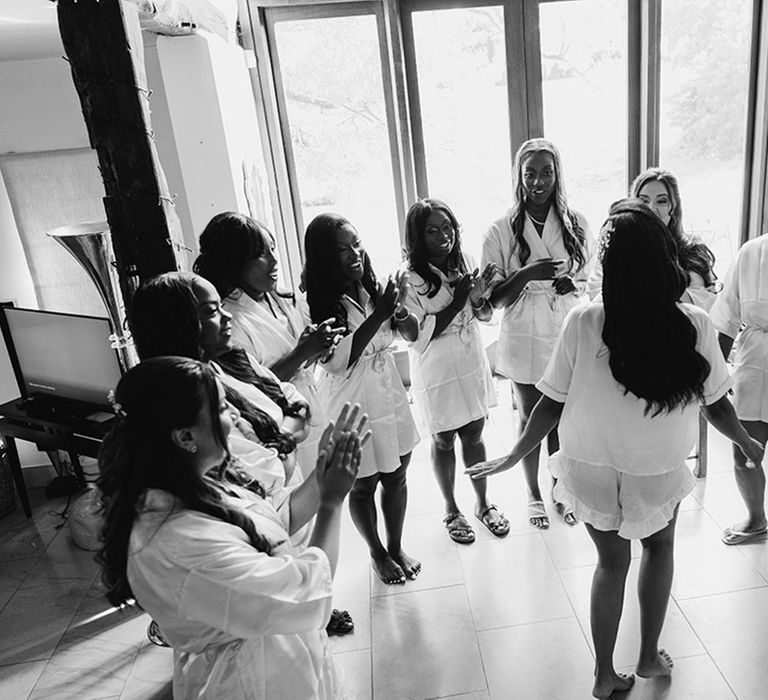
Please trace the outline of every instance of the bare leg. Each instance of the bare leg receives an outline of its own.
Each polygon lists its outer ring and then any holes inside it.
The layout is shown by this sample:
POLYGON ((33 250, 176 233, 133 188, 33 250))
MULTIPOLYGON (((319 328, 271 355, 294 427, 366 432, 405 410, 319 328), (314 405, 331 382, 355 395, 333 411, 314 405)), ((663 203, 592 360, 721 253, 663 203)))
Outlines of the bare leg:
MULTIPOLYGON (((737 486, 747 509, 747 518, 732 526, 733 530, 745 532, 758 531, 766 527, 765 497, 766 479, 764 468, 760 465, 753 469, 746 468, 746 458, 739 448, 734 443, 733 447, 734 463, 734 470, 737 486)), ((764 444, 768 441, 768 424, 761 421, 742 421, 743 426, 750 436, 764 444)))
POLYGON ((634 681, 633 677, 617 673, 614 667, 613 656, 623 605, 625 586, 631 555, 630 542, 620 537, 616 531, 600 531, 586 523, 586 528, 597 550, 598 560, 593 577, 591 592, 590 613, 591 629, 596 658, 593 697, 608 698, 614 692, 628 689, 634 681))
POLYGON ((349 508, 352 519, 359 532, 368 546, 373 566, 379 576, 384 583, 405 583, 405 575, 401 567, 390 555, 385 548, 379 537, 377 527, 377 516, 374 495, 379 481, 380 473, 371 476, 357 479, 349 495, 349 508))
POLYGON ((659 636, 664 623, 671 587, 674 568, 674 537, 677 513, 677 507, 672 519, 666 527, 641 541, 643 548, 638 585, 641 622, 641 647, 636 672, 640 677, 656 677, 670 674, 673 663, 671 658, 665 651, 658 648, 659 636))
POLYGON ((455 485, 456 456, 454 446, 456 431, 447 431, 432 435, 432 460, 434 472, 445 503, 445 511, 447 515, 459 513, 460 509, 457 504, 454 493, 455 485))
MULTIPOLYGON (((519 432, 522 434, 531 413, 542 394, 533 385, 511 382, 517 406, 519 418, 519 432)), ((522 464, 528 492, 528 502, 543 501, 538 480, 538 475, 540 447, 538 446, 522 459, 522 464)), ((549 518, 545 515, 530 515, 529 520, 534 527, 541 529, 549 528, 549 518)))
POLYGON ((401 456, 401 465, 395 472, 378 474, 382 485, 381 505, 387 536, 387 551, 392 558, 402 569, 406 577, 410 579, 415 579, 421 569, 421 563, 406 554, 402 548, 402 534, 407 503, 407 493, 406 472, 411 454, 401 456))

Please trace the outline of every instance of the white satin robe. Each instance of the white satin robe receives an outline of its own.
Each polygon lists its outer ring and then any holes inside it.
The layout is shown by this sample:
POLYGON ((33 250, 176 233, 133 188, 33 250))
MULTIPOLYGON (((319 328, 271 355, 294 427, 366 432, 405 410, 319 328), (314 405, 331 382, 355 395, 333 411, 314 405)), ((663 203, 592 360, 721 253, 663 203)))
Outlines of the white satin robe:
MULTIPOLYGON (((441 280, 441 287, 432 299, 427 296, 428 284, 415 271, 408 269, 410 288, 405 303, 419 321, 419 335, 416 341, 409 344, 413 398, 431 434, 457 429, 488 415, 489 408, 496 405, 496 396, 489 364, 483 345, 478 325, 469 300, 440 335, 433 337, 437 314, 452 303, 455 289, 451 284, 459 275, 454 274, 449 277, 436 267, 430 266, 441 280)), ((469 272, 476 268, 474 260, 464 253, 465 266, 469 272)))
MULTIPOLYGON (((567 271, 571 274, 576 290, 563 296, 555 293, 552 280, 540 280, 529 282, 515 302, 503 310, 496 360, 496 371, 518 383, 534 384, 541 379, 566 315, 573 308, 588 301, 585 289, 591 266, 593 250, 589 227, 584 217, 577 213, 578 222, 586 236, 586 262, 581 269, 567 271)), ((511 210, 505 216, 492 224, 484 236, 481 269, 491 262, 500 270, 493 284, 498 284, 523 267, 519 257, 519 250, 511 228, 511 210)), ((526 215, 523 234, 531 252, 525 264, 550 257, 557 260, 567 260, 568 256, 563 240, 561 223, 554 207, 550 207, 542 235, 538 233, 526 215)))
POLYGON ((242 529, 196 511, 184 509, 171 493, 153 489, 145 492, 137 505, 137 515, 131 532, 127 568, 128 579, 137 601, 157 621, 174 650, 173 696, 178 700, 322 700, 342 697, 335 675, 332 656, 325 628, 331 613, 332 575, 327 555, 316 546, 297 552, 289 542, 287 507, 276 508, 254 494, 238 488, 239 497, 227 496, 229 504, 246 512, 253 520, 258 532, 275 544, 271 556, 254 549, 242 529))
POLYGON ((368 414, 372 435, 364 447, 358 477, 363 478, 379 473, 391 473, 400 466, 400 457, 411 452, 420 439, 412 417, 405 389, 395 364, 391 347, 395 336, 388 320, 382 324, 357 361, 348 367, 354 332, 373 311, 373 306, 366 292, 360 287, 362 307, 345 294, 340 301, 346 309, 348 334, 340 341, 334 353, 328 361, 320 364, 320 375, 317 384, 318 396, 330 415, 337 415, 345 402, 360 403, 362 412, 368 414))
POLYGON ((768 233, 746 242, 739 250, 726 277, 723 289, 709 313, 716 330, 736 339, 733 377, 734 381, 734 406, 738 417, 742 420, 768 422, 768 233))
MULTIPOLYGON (((294 349, 303 331, 311 322, 303 299, 298 298, 295 307, 291 300, 269 293, 269 301, 256 301, 238 289, 225 299, 225 307, 232 315, 232 340, 242 347, 264 367, 270 367, 294 349), (273 315, 268 302, 278 315, 273 315)), ((309 404, 311 413, 308 436, 297 447, 298 462, 304 473, 310 472, 316 462, 318 441, 328 421, 328 415, 323 405, 318 401, 315 383, 315 362, 308 366, 302 366, 290 381, 309 404)))

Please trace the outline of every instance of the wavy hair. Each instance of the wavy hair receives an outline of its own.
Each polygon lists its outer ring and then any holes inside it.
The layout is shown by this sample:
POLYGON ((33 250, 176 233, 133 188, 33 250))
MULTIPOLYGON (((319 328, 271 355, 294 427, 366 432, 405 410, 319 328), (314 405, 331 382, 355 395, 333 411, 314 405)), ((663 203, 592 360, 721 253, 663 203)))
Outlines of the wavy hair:
POLYGON ((703 386, 710 370, 709 362, 696 350, 697 335, 696 328, 677 303, 687 284, 686 276, 679 264, 675 241, 659 217, 639 200, 625 199, 611 205, 609 218, 601 231, 600 252, 603 269, 603 303, 605 315, 602 337, 609 351, 609 362, 612 375, 625 389, 646 402, 645 414, 655 416, 686 405, 703 396, 703 386))
MULTIPOLYGON (((304 240, 305 250, 305 265, 303 277, 311 318, 314 323, 320 323, 326 319, 335 317, 339 325, 347 326, 347 314, 341 300, 347 285, 337 250, 336 233, 346 226, 354 228, 347 219, 337 214, 325 213, 316 216, 307 227, 304 240)), ((377 300, 379 295, 378 284, 367 252, 362 250, 363 274, 361 283, 373 302, 377 300)))
POLYGON ((513 198, 510 216, 510 223, 518 250, 518 254, 521 264, 525 265, 530 255, 530 249, 523 235, 526 214, 525 205, 525 194, 523 184, 523 164, 528 157, 537 153, 548 153, 553 159, 555 170, 555 184, 554 199, 552 203, 563 230, 563 241, 569 257, 571 272, 579 271, 587 262, 585 231, 581 227, 574 211, 568 206, 563 176, 562 160, 559 151, 553 142, 543 138, 534 138, 523 143, 516 153, 513 170, 513 198))
POLYGON ((431 268, 427 251, 425 238, 426 222, 431 214, 436 211, 441 211, 447 216, 453 228, 454 234, 454 245, 448 256, 448 266, 463 275, 467 272, 461 249, 461 228, 454 214, 448 205, 439 199, 425 198, 417 201, 409 209, 406 219, 406 254, 410 268, 424 279, 427 285, 427 298, 433 298, 441 288, 441 278, 431 268))
POLYGON ((244 487, 264 496, 262 486, 226 463, 219 466, 218 481, 202 475, 189 464, 189 455, 172 441, 172 431, 196 424, 201 414, 208 410, 216 440, 228 454, 225 435, 219 420, 219 396, 214 372, 203 363, 183 357, 160 357, 144 361, 126 373, 115 390, 115 402, 121 408, 112 428, 103 441, 98 458, 101 473, 97 483, 102 495, 104 519, 101 548, 97 555, 107 599, 115 606, 121 606, 134 597, 127 576, 129 542, 140 496, 147 489, 160 489, 174 495, 185 508, 203 513, 241 528, 258 551, 270 553, 272 544, 256 530, 253 521, 242 511, 227 504, 224 498, 228 483, 244 487))
POLYGON ((641 189, 649 182, 658 181, 664 185, 671 201, 670 218, 667 226, 677 245, 680 262, 684 270, 695 272, 701 276, 706 286, 714 284, 717 278, 714 272, 715 256, 709 247, 698 238, 686 234, 683 225, 683 213, 678 181, 672 173, 658 167, 653 167, 646 170, 636 177, 630 188, 630 197, 637 198, 641 189))
MULTIPOLYGON (((168 272, 145 281, 134 294, 131 306, 129 323, 140 359, 171 355, 180 356, 206 362, 211 359, 202 345, 202 334, 194 288, 200 278, 193 273, 168 272)), ((289 403, 279 384, 269 378, 258 375, 251 366, 246 353, 240 348, 234 348, 227 353, 215 359, 225 372, 244 382, 251 384, 279 405, 285 415, 299 415, 308 408, 304 403, 289 403)), ((272 417, 255 406, 236 390, 225 385, 226 397, 251 425, 264 446, 273 447, 281 454, 291 453, 296 447, 294 436, 281 430, 272 417)))
MULTIPOLYGON (((218 213, 209 221, 199 238, 200 253, 194 263, 193 271, 210 281, 214 285, 222 299, 241 291, 240 283, 244 263, 260 257, 265 253, 264 238, 275 240, 273 235, 263 224, 248 216, 232 211, 218 213)), ((278 296, 290 299, 295 303, 295 296, 288 292, 276 292, 278 296)))

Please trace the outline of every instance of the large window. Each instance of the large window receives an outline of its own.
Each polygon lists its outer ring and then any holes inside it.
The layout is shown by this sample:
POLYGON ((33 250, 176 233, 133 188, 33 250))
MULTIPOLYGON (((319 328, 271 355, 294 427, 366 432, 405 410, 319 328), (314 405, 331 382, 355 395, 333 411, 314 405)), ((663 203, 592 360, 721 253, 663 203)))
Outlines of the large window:
POLYGON ((540 4, 540 23, 544 135, 555 142, 562 154, 569 205, 585 215, 593 231, 598 229, 606 217, 609 204, 627 193, 627 51, 628 21, 626 0, 565 0, 540 4))
POLYGON ((372 8, 354 5, 347 7, 331 7, 314 18, 302 18, 296 11, 275 12, 270 18, 273 59, 279 72, 280 100, 284 117, 283 129, 290 139, 285 148, 291 156, 292 192, 298 228, 301 235, 314 216, 322 212, 335 212, 348 218, 358 230, 379 276, 394 271, 401 259, 387 116, 383 86, 377 20, 372 8))
MULTIPOLYGON (((292 220, 299 235, 314 214, 332 209, 349 217, 359 229, 380 274, 390 271, 400 262, 405 213, 416 195, 442 198, 452 206, 463 225, 466 249, 478 255, 484 230, 511 204, 513 155, 523 140, 543 135, 557 144, 563 156, 564 180, 570 205, 585 215, 594 233, 603 221, 610 203, 627 194, 630 182, 644 166, 659 165, 672 171, 680 181, 686 230, 703 238, 715 253, 721 278, 744 236, 745 185, 753 175, 746 173, 744 147, 759 131, 747 125, 749 81, 759 65, 752 27, 755 0, 422 0, 344 0, 248 0, 272 80, 277 107, 268 113, 274 156, 288 176, 279 176, 282 212, 290 198, 292 220)), ((751 170, 759 177, 762 155, 750 145, 756 161, 751 170)))
POLYGON ((660 166, 671 171, 679 179, 683 209, 685 230, 702 238, 715 253, 717 273, 723 277, 740 244, 740 220, 744 179, 744 154, 750 47, 752 0, 662 0, 660 166))

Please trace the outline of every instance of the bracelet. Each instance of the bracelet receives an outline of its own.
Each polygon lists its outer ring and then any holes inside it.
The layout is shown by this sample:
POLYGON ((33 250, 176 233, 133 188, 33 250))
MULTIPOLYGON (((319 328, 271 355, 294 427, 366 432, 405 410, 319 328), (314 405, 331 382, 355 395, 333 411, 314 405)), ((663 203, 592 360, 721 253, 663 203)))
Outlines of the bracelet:
POLYGON ((400 310, 404 310, 406 314, 402 316, 398 316, 398 312, 395 312, 394 317, 395 321, 400 322, 407 320, 410 315, 410 312, 408 308, 403 306, 400 310))
POLYGON ((476 305, 474 302, 470 302, 472 308, 476 310, 482 309, 482 308, 486 306, 488 300, 484 298, 480 300, 480 304, 476 305))

